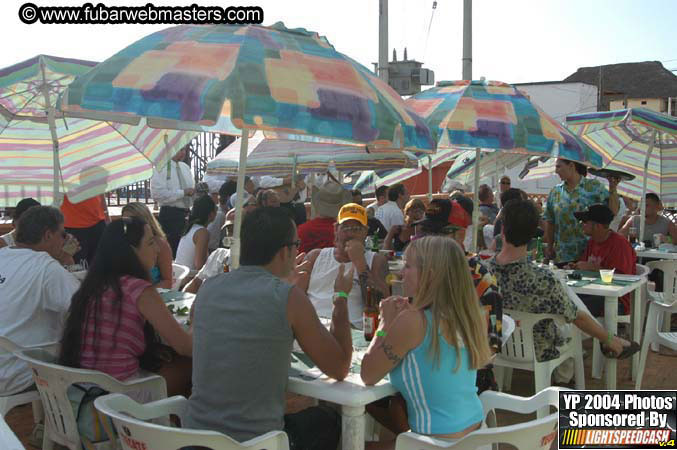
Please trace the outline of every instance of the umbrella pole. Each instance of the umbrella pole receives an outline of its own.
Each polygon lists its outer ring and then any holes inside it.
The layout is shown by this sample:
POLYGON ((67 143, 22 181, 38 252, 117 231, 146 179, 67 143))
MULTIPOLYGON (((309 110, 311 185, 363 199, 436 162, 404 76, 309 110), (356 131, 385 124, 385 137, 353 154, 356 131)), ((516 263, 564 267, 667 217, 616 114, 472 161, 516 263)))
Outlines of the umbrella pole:
POLYGON ((647 184, 648 168, 650 157, 654 147, 656 135, 656 130, 654 129, 651 136, 651 141, 647 152, 645 157, 644 168, 644 175, 642 193, 641 197, 640 218, 640 223, 639 238, 640 242, 643 242, 645 225, 646 193, 647 189, 647 184))
POLYGON ((293 155, 293 161, 291 179, 291 189, 293 190, 295 187, 295 179, 297 163, 297 155, 295 152, 293 155))
POLYGON ((248 130, 243 127, 241 137, 240 154, 236 187, 237 194, 235 209, 236 207, 231 256, 231 268, 236 269, 239 267, 241 225, 242 223, 244 191, 244 180, 246 169, 246 164, 248 145, 248 130))
POLYGON ((40 57, 40 65, 42 74, 43 82, 41 87, 47 109, 47 118, 52 140, 53 148, 53 206, 59 208, 62 202, 62 199, 59 193, 59 189, 61 173, 59 158, 59 144, 55 126, 54 109, 50 102, 46 79, 44 61, 42 61, 42 57, 40 57))
POLYGON ((431 157, 429 156, 427 157, 428 161, 428 201, 431 202, 433 198, 432 189, 432 164, 431 157))
POLYGON ((476 155, 474 171, 474 188, 473 203, 474 203, 472 220, 473 226, 473 232, 471 248, 471 252, 477 252, 477 242, 479 219, 479 197, 478 192, 479 188, 480 166, 480 150, 478 147, 476 150, 476 155))

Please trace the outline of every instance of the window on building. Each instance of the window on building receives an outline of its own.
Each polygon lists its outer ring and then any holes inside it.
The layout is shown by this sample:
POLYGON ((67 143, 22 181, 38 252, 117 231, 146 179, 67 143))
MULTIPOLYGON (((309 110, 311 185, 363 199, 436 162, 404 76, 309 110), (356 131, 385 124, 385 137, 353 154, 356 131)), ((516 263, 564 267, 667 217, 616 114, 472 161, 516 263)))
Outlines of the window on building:
POLYGON ((646 105, 647 103, 647 101, 646 100, 642 100, 641 103, 641 105, 646 105))

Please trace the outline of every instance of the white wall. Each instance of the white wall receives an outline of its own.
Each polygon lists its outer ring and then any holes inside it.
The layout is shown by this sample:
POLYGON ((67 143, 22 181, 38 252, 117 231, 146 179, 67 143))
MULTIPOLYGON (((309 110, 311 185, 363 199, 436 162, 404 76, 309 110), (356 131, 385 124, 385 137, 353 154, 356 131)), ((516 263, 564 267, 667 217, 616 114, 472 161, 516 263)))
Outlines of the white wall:
MULTIPOLYGON (((531 101, 552 117, 560 122, 565 123, 566 115, 597 111, 597 101, 598 91, 596 86, 583 83, 550 83, 546 84, 523 84, 515 86, 526 94, 531 101)), ((540 193, 547 194, 551 188, 560 182, 559 177, 553 173, 553 177, 530 181, 519 180, 518 175, 524 166, 523 164, 505 172, 511 179, 511 186, 522 189, 529 193, 540 193)), ((494 181, 489 179, 481 181, 488 183, 494 181)))

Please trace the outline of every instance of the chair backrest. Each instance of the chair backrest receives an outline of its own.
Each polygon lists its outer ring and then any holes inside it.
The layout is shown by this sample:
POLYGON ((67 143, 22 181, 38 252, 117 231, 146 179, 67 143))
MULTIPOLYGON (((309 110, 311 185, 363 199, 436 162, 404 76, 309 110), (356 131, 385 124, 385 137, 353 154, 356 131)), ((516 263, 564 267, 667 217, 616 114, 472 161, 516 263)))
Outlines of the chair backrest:
POLYGON ((640 264, 636 264, 636 275, 644 276, 648 276, 651 270, 648 266, 640 264))
POLYGON ((71 385, 88 383, 96 385, 109 392, 120 392, 138 389, 142 386, 149 390, 151 395, 162 398, 166 396, 166 385, 161 376, 155 376, 123 383, 104 373, 94 370, 78 369, 55 364, 56 356, 41 349, 31 349, 14 352, 18 357, 27 362, 33 374, 33 378, 38 389, 45 412, 47 425, 45 430, 50 439, 62 445, 78 449, 82 446, 76 418, 71 401, 68 395, 68 389, 71 385))
POLYGON ((673 298, 677 297, 677 260, 660 260, 658 261, 653 261, 646 263, 650 270, 661 270, 663 273, 663 291, 664 295, 673 298))
POLYGON ((488 247, 490 246, 494 239, 493 233, 494 231, 494 225, 490 224, 488 224, 483 227, 482 231, 485 245, 488 247))
POLYGON ((520 311, 508 309, 504 309, 503 312, 511 317, 515 320, 515 330, 507 342, 503 345, 500 353, 502 357, 518 361, 535 361, 535 351, 533 333, 534 326, 539 322, 546 319, 552 319, 557 325, 562 325, 566 323, 564 317, 560 315, 527 313, 520 311))
MULTIPOLYGON (((396 450, 428 450, 439 449, 474 450, 480 448, 488 448, 492 444, 509 444, 518 449, 549 449, 557 437, 558 411, 545 417, 513 425, 489 428, 482 428, 469 434, 458 441, 451 442, 411 433, 403 433, 397 437, 396 450)), ((485 415, 491 411, 497 409, 510 411, 522 414, 528 414, 547 406, 552 406, 558 409, 559 403, 558 388, 550 387, 529 398, 525 398, 498 392, 485 391, 480 397, 485 415)))
POLYGON ((4 450, 22 450, 25 448, 14 433, 9 427, 5 420, 3 415, 0 415, 0 447, 4 450))
POLYGON ((186 266, 176 263, 172 263, 172 289, 178 290, 181 285, 181 282, 189 275, 190 269, 186 266))
POLYGON ((270 432, 241 444, 233 439, 221 433, 213 431, 176 428, 153 424, 145 421, 173 414, 180 416, 187 402, 185 398, 178 396, 142 405, 121 394, 110 394, 95 399, 95 406, 99 411, 111 418, 118 432, 123 449, 133 450, 144 449, 158 449, 169 450, 192 446, 200 446, 223 450, 247 449, 288 450, 288 439, 286 434, 281 431, 270 432))

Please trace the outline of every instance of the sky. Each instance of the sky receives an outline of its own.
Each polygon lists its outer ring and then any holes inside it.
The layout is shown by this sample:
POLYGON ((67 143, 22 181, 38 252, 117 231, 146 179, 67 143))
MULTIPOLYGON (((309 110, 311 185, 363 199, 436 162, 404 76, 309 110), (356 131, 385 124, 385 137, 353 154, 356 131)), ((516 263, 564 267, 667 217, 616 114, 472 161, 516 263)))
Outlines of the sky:
MULTIPOLYGON (((484 78, 512 83, 561 80, 582 67, 624 62, 661 61, 667 69, 677 69, 677 40, 674 34, 677 0, 473 0, 473 79, 484 78)), ((3 41, 0 57, 0 68, 20 62, 39 54, 102 61, 142 37, 172 25, 26 25, 19 20, 18 11, 23 1, 3 0, 0 4, 0 31, 3 41)), ((289 27, 303 27, 326 36, 337 50, 348 55, 370 68, 378 59, 378 0, 259 0, 252 3, 196 1, 155 0, 155 6, 189 6, 193 4, 227 6, 251 5, 262 6, 265 15, 264 25, 282 21, 289 27)), ((463 0, 438 0, 433 15, 432 0, 389 0, 389 60, 395 47, 400 60, 406 45, 409 59, 416 59, 435 72, 435 81, 461 79, 463 0)), ((80 6, 88 1, 52 0, 31 0, 37 6, 80 6)), ((108 6, 143 6, 149 1, 128 0, 123 2, 103 1, 108 6)))

